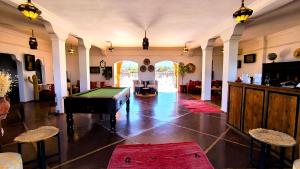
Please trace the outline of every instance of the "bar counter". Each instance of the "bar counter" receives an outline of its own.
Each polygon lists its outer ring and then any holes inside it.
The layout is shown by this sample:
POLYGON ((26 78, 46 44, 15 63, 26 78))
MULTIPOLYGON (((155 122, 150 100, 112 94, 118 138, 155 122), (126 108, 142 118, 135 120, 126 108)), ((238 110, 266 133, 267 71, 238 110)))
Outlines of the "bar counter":
POLYGON ((251 129, 260 128, 265 128, 283 132, 288 134, 295 138, 298 144, 295 152, 295 148, 289 150, 286 154, 287 157, 292 160, 294 156, 295 157, 299 158, 298 149, 299 151, 300 129, 299 115, 300 103, 300 89, 294 88, 277 87, 260 85, 240 83, 236 82, 229 82, 228 109, 228 116, 227 120, 228 124, 246 134, 250 134, 247 132, 251 129))

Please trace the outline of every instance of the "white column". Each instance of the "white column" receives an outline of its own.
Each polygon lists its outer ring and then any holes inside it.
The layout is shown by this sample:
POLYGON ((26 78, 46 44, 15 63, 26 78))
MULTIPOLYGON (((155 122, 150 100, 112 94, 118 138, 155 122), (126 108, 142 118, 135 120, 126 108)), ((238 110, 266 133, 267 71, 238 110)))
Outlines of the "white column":
POLYGON ((201 96, 201 100, 211 100, 211 89, 212 71, 212 60, 213 48, 212 46, 208 46, 203 49, 202 50, 202 81, 201 96))
POLYGON ((64 111, 64 102, 63 97, 67 96, 67 86, 66 67, 66 62, 65 43, 65 39, 67 38, 60 38, 55 35, 51 35, 52 45, 53 65, 54 86, 55 87, 56 101, 57 102, 56 109, 59 113, 63 113, 64 111))
POLYGON ((79 63, 80 81, 80 91, 83 91, 90 90, 90 69, 89 71, 90 63, 90 53, 89 53, 91 46, 92 45, 88 43, 83 41, 83 40, 79 38, 78 41, 78 45, 79 63))
POLYGON ((240 36, 232 36, 231 38, 227 40, 223 40, 224 44, 224 48, 223 65, 223 69, 222 88, 222 95, 221 110, 225 112, 227 112, 228 90, 228 81, 235 81, 237 77, 237 66, 238 52, 238 48, 240 36))

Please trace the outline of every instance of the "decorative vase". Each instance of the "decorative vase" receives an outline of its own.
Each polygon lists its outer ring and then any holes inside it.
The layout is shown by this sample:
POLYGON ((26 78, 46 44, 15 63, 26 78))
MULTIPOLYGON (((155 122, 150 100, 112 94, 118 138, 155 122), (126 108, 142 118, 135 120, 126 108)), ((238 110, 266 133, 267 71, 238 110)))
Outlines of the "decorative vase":
POLYGON ((6 114, 9 112, 10 104, 8 100, 4 97, 0 97, 0 118, 6 119, 4 118, 6 118, 6 114))

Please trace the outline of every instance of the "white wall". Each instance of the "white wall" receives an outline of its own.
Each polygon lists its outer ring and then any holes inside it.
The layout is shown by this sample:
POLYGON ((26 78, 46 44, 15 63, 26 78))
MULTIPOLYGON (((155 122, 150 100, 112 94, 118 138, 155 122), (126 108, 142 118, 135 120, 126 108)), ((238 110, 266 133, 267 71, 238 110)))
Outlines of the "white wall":
POLYGON ((74 54, 67 53, 70 47, 70 45, 66 45, 66 68, 68 77, 71 81, 72 84, 77 84, 77 80, 79 80, 79 64, 78 51, 78 47, 76 46, 72 46, 72 47, 74 50, 74 54))
POLYGON ((212 80, 222 80, 223 63, 223 47, 214 47, 213 50, 213 63, 214 79, 212 80))
POLYGON ((239 59, 242 60, 242 65, 241 69, 238 69, 238 76, 240 76, 244 73, 248 73, 251 76, 257 73, 262 73, 262 64, 272 62, 266 58, 269 53, 276 53, 278 58, 274 61, 277 62, 300 61, 299 57, 297 58, 293 56, 294 51, 298 48, 300 48, 300 25, 293 27, 274 33, 253 39, 245 41, 240 42, 240 49, 242 49, 243 53, 242 55, 239 55, 239 59), (256 53, 256 63, 250 63, 244 64, 243 59, 243 55, 247 54, 251 54, 256 53))
MULTIPOLYGON (((153 65, 158 62, 167 60, 172 61, 177 63, 182 62, 186 64, 193 63, 196 67, 196 71, 191 74, 187 74, 184 78, 184 83, 186 83, 190 80, 201 80, 201 59, 200 52, 193 52, 192 56, 182 55, 182 48, 151 48, 148 50, 143 50, 140 48, 117 48, 112 52, 107 51, 107 56, 101 55, 101 50, 91 49, 91 53, 90 64, 92 66, 99 66, 99 62, 102 60, 106 60, 106 65, 114 67, 114 63, 125 60, 137 62, 139 66, 143 65, 143 61, 145 58, 149 58, 151 62, 150 64, 153 65)), ((155 80, 155 73, 153 72, 151 73, 147 71, 146 73, 139 72, 139 79, 144 80, 155 80)), ((101 81, 105 79, 100 75, 91 75, 91 81, 101 81)), ((114 84, 113 77, 109 83, 114 84)))
POLYGON ((28 101, 33 100, 33 89, 32 84, 25 80, 28 76, 32 76, 36 71, 26 71, 24 63, 24 54, 30 54, 35 55, 35 58, 41 60, 44 67, 44 72, 43 83, 45 84, 49 83, 53 83, 52 63, 51 48, 51 43, 50 39, 48 40, 42 39, 37 36, 38 46, 38 50, 31 50, 28 43, 30 34, 26 34, 20 31, 9 28, 4 25, 0 24, 0 53, 5 53, 14 55, 20 63, 22 71, 19 79, 19 83, 24 86, 20 88, 20 93, 21 101, 24 102, 28 101))

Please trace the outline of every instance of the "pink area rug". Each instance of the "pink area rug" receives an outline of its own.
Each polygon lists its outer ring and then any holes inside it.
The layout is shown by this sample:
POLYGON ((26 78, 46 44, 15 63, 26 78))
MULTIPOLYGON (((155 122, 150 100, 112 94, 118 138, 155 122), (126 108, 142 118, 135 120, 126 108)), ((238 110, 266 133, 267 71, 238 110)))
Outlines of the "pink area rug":
POLYGON ((210 103, 199 100, 180 100, 180 104, 182 105, 191 112, 204 113, 220 113, 222 112, 219 107, 210 103))
POLYGON ((183 142, 181 143, 155 144, 148 144, 126 145, 118 145, 114 151, 109 162, 108 169, 142 169, 213 169, 213 167, 206 156, 201 149, 196 143, 192 142, 183 142))

